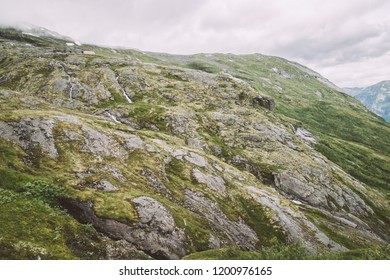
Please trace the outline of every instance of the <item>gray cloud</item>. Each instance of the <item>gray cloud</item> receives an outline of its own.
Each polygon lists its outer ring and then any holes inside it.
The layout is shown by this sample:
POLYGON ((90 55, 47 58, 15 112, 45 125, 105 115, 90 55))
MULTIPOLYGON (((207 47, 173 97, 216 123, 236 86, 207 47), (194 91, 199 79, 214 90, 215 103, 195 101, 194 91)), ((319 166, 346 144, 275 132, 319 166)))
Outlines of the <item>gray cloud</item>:
POLYGON ((26 22, 45 27, 84 42, 115 46, 124 46, 143 50, 185 54, 204 52, 260 53, 280 56, 300 62, 313 68, 340 86, 362 86, 385 79, 390 79, 389 61, 390 39, 390 0, 327 0, 200 0, 194 1, 172 0, 78 0, 30 0, 0 0, 0 23, 26 22))

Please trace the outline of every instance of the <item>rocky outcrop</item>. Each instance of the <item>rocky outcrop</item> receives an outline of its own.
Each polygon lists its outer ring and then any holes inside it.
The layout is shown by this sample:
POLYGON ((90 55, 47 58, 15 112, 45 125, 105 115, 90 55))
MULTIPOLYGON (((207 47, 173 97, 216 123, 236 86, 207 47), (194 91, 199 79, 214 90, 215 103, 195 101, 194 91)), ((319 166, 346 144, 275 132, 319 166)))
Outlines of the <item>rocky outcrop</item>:
POLYGON ((7 123, 3 122, 0 122, 0 127, 1 133, 0 137, 2 137, 21 146, 24 149, 31 152, 34 152, 34 148, 39 148, 48 156, 52 158, 58 158, 58 152, 55 146, 55 141, 53 135, 53 129, 55 122, 53 119, 47 118, 32 117, 22 118, 19 122, 11 122, 7 123))
POLYGON ((129 225, 110 219, 98 217, 94 212, 92 202, 63 201, 63 205, 76 217, 83 223, 90 223, 98 230, 106 234, 113 239, 118 240, 124 240, 135 246, 137 249, 145 252, 152 257, 159 259, 176 259, 181 258, 186 255, 185 236, 183 231, 176 227, 173 217, 163 205, 152 198, 143 196, 135 198, 130 202, 134 204, 139 217, 139 222, 129 225))
MULTIPOLYGON (((306 180, 302 175, 290 173, 283 173, 281 174, 275 174, 275 187, 282 192, 293 199, 302 201, 312 206, 327 210, 336 211, 343 209, 348 209, 348 211, 355 215, 362 216, 368 216, 373 214, 373 210, 368 206, 365 203, 360 197, 351 190, 347 188, 343 188, 331 182, 327 184, 314 184, 306 180)), ((326 178, 323 178, 324 182, 326 182, 326 178)))
POLYGON ((112 184, 110 181, 106 180, 102 180, 100 181, 91 183, 87 185, 88 187, 99 190, 100 191, 106 192, 110 192, 117 191, 119 188, 112 184))
MULTIPOLYGON (((185 202, 190 210, 205 218, 225 239, 220 240, 222 246, 234 245, 246 250, 254 250, 257 242, 259 241, 255 232, 241 219, 237 221, 230 221, 227 217, 218 207, 215 203, 204 197, 190 190, 184 190, 185 202)), ((210 242, 215 245, 215 241, 213 237, 210 242)))
POLYGON ((151 187, 155 189, 160 193, 166 194, 167 195, 171 195, 171 193, 170 191, 164 184, 161 180, 151 169, 146 168, 141 171, 141 175, 146 177, 147 181, 147 184, 151 187))
POLYGON ((225 181, 220 177, 215 175, 207 174, 203 173, 197 169, 195 169, 197 168, 193 169, 193 177, 195 181, 199 183, 204 184, 210 188, 211 189, 222 194, 224 194, 226 191, 225 181))
POLYGON ((301 138, 301 139, 309 144, 316 144, 317 142, 317 141, 313 135, 308 131, 302 128, 297 127, 295 131, 295 135, 296 135, 301 138))
POLYGON ((266 108, 266 109, 271 111, 274 110, 275 106, 275 102, 274 99, 268 97, 262 96, 257 96, 252 99, 253 105, 257 105, 266 108))
POLYGON ((274 212, 273 219, 284 229, 288 236, 290 242, 303 242, 310 250, 315 251, 319 242, 334 251, 346 250, 347 249, 333 241, 323 233, 312 223, 305 219, 304 215, 298 211, 294 210, 290 207, 283 205, 281 199, 270 191, 262 190, 249 186, 246 188, 253 198, 262 205, 270 209, 274 212))

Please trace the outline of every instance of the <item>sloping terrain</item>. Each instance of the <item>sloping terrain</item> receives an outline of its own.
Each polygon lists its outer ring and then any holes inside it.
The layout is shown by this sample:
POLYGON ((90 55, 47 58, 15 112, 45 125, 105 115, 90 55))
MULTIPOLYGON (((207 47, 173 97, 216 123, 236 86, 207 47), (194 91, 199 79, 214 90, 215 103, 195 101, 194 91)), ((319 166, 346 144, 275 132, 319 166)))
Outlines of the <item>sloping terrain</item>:
POLYGON ((211 254, 221 248, 235 248, 240 251, 258 252, 264 248, 273 248, 274 244, 299 244, 313 254, 383 247, 389 243, 389 145, 390 127, 352 98, 342 93, 328 81, 304 67, 279 58, 256 55, 246 56, 218 55, 175 56, 87 46, 68 46, 65 40, 33 36, 10 29, 2 29, 0 33, 0 219, 0 254, 2 258, 106 259, 135 258, 179 259, 194 253, 207 251, 211 254), (96 55, 82 54, 83 50, 95 51, 96 55))

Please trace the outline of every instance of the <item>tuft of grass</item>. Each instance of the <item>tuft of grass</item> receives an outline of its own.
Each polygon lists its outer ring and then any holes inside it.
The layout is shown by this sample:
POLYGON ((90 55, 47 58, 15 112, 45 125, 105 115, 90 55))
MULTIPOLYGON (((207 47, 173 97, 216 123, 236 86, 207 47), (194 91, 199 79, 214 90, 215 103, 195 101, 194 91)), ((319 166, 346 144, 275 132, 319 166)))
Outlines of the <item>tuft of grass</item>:
POLYGON ((183 259, 188 260, 256 260, 261 259, 261 255, 257 252, 252 252, 242 251, 238 249, 233 247, 217 249, 193 253, 183 258, 183 259))
POLYGON ((265 247, 256 252, 252 252, 242 251, 233 247, 210 250, 193 253, 183 258, 186 260, 386 260, 390 259, 390 245, 379 247, 373 247, 342 252, 337 252, 333 253, 322 251, 315 253, 310 252, 302 245, 298 243, 296 244, 284 244, 274 240, 273 246, 265 247))

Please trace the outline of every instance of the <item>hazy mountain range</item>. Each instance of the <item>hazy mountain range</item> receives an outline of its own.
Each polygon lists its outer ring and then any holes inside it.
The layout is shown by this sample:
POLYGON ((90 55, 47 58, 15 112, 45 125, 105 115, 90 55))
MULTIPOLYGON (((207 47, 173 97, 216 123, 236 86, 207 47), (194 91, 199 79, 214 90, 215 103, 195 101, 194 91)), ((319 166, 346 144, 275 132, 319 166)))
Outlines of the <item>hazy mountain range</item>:
POLYGON ((388 122, 390 122, 390 81, 383 81, 373 85, 362 88, 354 87, 356 88, 344 88, 345 92, 353 96, 360 101, 369 109, 376 114, 384 118, 388 122))

